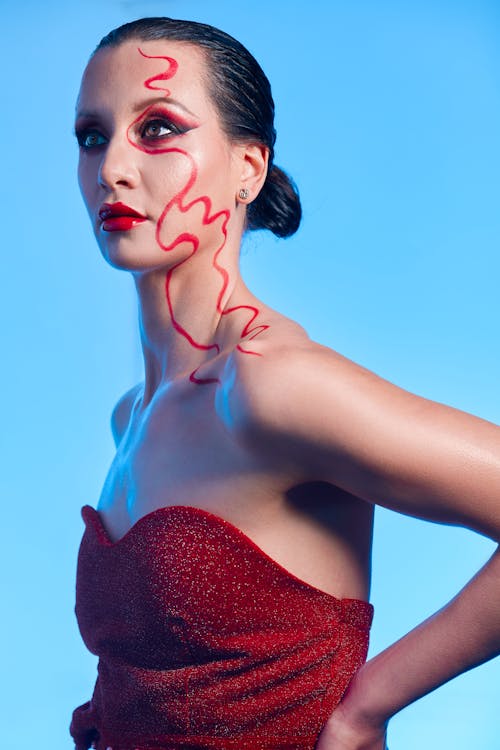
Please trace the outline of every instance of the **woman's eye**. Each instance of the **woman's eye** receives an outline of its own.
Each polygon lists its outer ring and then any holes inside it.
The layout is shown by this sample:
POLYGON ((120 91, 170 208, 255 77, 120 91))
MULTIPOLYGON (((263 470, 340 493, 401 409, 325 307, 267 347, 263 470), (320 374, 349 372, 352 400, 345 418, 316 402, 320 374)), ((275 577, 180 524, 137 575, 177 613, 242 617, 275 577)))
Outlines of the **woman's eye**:
POLYGON ((161 138, 180 133, 179 129, 169 122, 163 119, 154 119, 148 121, 143 127, 141 131, 141 136, 147 138, 161 138))
POLYGON ((98 146, 103 145, 106 141, 105 137, 97 131, 92 130, 88 130, 77 133, 77 140, 80 146, 84 149, 91 149, 98 146))

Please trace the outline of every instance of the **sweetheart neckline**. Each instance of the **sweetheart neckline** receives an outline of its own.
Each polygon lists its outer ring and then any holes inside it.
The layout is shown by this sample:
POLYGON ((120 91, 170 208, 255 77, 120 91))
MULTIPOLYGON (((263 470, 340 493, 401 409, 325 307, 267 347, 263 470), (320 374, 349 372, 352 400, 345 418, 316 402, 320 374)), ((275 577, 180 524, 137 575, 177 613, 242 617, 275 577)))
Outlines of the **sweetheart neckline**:
POLYGON ((125 534, 115 541, 111 539, 107 530, 104 525, 99 511, 91 505, 87 504, 82 507, 81 511, 84 518, 84 510, 90 510, 93 518, 97 521, 99 531, 107 546, 111 548, 116 548, 120 546, 136 533, 138 529, 153 517, 174 511, 179 511, 189 513, 207 518, 213 523, 217 523, 234 535, 241 541, 269 563, 283 575, 308 589, 341 605, 344 601, 360 607, 372 620, 374 610, 373 605, 367 600, 350 597, 338 597, 311 584, 294 574, 269 555, 260 547, 242 530, 226 519, 205 509, 190 505, 177 505, 162 506, 151 511, 142 516, 135 521, 125 534))

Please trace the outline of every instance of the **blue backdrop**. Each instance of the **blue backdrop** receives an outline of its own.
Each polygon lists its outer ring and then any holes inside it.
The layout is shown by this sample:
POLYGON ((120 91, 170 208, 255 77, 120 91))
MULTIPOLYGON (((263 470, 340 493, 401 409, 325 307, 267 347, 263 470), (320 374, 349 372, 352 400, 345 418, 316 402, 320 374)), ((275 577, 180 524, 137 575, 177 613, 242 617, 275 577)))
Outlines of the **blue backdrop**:
MULTIPOLYGON (((313 337, 407 389, 500 423, 498 324, 499 320, 500 6, 494 0, 322 1, 283 0, 242 2, 88 0, 69 3, 1 0, 2 181, 3 337, 1 454, 3 617, 2 746, 11 750, 72 747, 67 729, 72 709, 90 697, 95 677, 95 660, 82 645, 73 612, 76 555, 83 528, 79 512, 83 503, 95 504, 114 450, 108 420, 116 399, 142 376, 132 279, 105 265, 94 242, 75 180, 77 149, 71 130, 79 78, 89 54, 103 34, 122 22, 146 15, 169 15, 210 22, 235 35, 254 52, 271 79, 277 106, 277 162, 291 173, 301 189, 305 220, 296 237, 284 242, 262 233, 247 238, 242 259, 247 283, 264 301, 302 323, 313 337)), ((372 594, 376 610, 370 654, 375 654, 445 604, 494 551, 493 542, 463 529, 434 525, 377 509, 372 594)), ((498 746, 499 659, 470 672, 409 707, 390 722, 390 750, 438 749, 493 750, 498 746)))

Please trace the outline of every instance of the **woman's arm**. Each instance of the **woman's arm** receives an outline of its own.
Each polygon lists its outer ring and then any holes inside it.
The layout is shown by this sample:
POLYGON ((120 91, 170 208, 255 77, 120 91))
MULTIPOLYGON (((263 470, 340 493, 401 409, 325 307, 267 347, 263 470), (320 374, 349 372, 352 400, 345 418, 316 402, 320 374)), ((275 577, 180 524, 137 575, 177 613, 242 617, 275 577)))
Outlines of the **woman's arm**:
MULTIPOLYGON (((253 434, 268 443, 266 449, 277 453, 282 461, 301 466, 306 474, 335 483, 353 494, 399 512, 428 520, 465 526, 500 541, 500 429, 492 423, 408 393, 329 350, 314 345, 292 355, 269 358, 264 367, 264 380, 248 399, 253 434)), ((390 717, 410 703, 463 672, 500 653, 500 555, 499 551, 447 605, 363 666, 353 680, 344 699, 325 728, 318 747, 323 750, 383 750, 386 724, 390 717)))
POLYGON ((367 501, 417 518, 469 528, 500 542, 500 427, 480 418, 405 391, 325 347, 309 344, 290 351, 284 347, 245 361, 245 366, 231 380, 235 392, 226 396, 233 424, 240 424, 255 447, 302 481, 319 480, 330 482, 367 501))
POLYGON ((400 710, 452 678, 500 654, 500 552, 498 548, 488 562, 448 604, 395 643, 371 659, 357 672, 342 702, 323 731, 317 750, 384 750, 384 731, 390 718, 400 710))

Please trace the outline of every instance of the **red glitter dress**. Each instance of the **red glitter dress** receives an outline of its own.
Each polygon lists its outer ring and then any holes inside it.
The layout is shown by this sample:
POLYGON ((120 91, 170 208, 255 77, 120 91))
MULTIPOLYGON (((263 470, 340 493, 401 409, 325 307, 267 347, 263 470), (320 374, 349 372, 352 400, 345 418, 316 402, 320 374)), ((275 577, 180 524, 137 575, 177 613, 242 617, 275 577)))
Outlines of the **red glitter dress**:
POLYGON ((86 750, 94 740, 100 750, 200 750, 312 750, 322 726, 340 700, 353 675, 366 659, 373 606, 366 601, 350 598, 338 599, 300 580, 269 557, 234 525, 207 511, 188 506, 163 507, 144 516, 116 544, 110 540, 95 509, 87 505, 81 509, 86 528, 79 551, 76 593, 76 613, 82 637, 90 651, 99 656, 98 676, 91 700, 74 710, 70 730, 78 750, 86 750))

